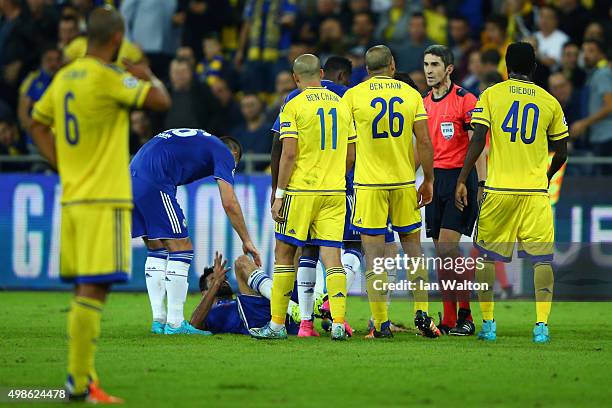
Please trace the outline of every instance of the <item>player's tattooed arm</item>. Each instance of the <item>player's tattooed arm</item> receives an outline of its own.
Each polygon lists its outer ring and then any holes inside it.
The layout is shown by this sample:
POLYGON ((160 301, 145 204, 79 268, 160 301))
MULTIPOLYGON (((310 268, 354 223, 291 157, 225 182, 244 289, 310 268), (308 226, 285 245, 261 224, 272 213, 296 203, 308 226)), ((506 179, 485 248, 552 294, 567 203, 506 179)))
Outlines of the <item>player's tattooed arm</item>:
POLYGON ((31 125, 32 137, 41 154, 49 163, 54 169, 57 169, 57 157, 54 136, 49 126, 43 124, 35 120, 33 120, 31 125))
POLYGON ((554 141, 549 141, 549 150, 555 152, 549 169, 547 173, 548 181, 550 181, 554 175, 563 165, 567 159, 567 138, 562 139, 554 141))
POLYGON ((474 127, 474 132, 469 144, 467 153, 463 167, 457 181, 455 196, 455 204, 458 209, 462 211, 468 205, 467 194, 467 189, 465 183, 468 176, 485 147, 486 143, 486 135, 489 129, 485 126, 477 123, 474 127))
POLYGON ((204 323, 209 312, 214 302, 219 289, 225 280, 226 273, 232 268, 227 267, 227 260, 223 260, 223 256, 216 251, 213 267, 212 279, 208 290, 202 298, 194 310, 190 319, 190 323, 192 326, 201 330, 205 330, 206 328, 204 323))

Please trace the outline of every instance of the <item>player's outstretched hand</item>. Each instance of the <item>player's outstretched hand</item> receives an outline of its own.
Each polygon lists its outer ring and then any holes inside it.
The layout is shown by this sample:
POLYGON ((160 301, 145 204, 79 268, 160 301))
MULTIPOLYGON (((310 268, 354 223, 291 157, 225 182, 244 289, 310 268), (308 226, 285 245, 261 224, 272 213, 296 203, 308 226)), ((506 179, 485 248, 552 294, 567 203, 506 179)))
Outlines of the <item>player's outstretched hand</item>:
POLYGON ((433 181, 423 181, 419 188, 417 192, 418 208, 420 208, 428 204, 432 201, 433 193, 433 181))
POLYGON ((276 198, 273 203, 272 206, 271 211, 272 217, 275 221, 279 223, 282 223, 286 220, 280 215, 281 207, 282 209, 283 199, 281 198, 276 198))
POLYGON ((224 280, 226 274, 231 268, 227 266, 227 260, 224 260, 222 255, 215 251, 215 255, 213 267, 213 278, 216 280, 224 280))
POLYGON ((244 254, 251 255, 255 263, 258 267, 261 267, 262 265, 261 257, 257 249, 254 244, 250 241, 248 241, 243 243, 243 250, 244 254))
POLYGON ((131 60, 123 57, 122 61, 127 71, 135 77, 142 80, 146 81, 150 81, 153 75, 150 69, 146 64, 142 62, 134 64, 131 60))
POLYGON ((467 189, 465 183, 459 182, 457 184, 455 195, 455 204, 458 209, 462 211, 468 205, 467 194, 467 189))

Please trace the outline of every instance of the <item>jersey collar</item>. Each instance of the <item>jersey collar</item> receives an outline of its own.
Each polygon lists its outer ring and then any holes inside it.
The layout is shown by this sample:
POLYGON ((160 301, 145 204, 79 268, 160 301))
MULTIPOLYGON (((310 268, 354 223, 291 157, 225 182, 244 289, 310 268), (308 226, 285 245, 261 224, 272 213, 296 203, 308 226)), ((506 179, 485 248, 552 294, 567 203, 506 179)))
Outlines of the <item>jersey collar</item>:
POLYGON ((519 75, 521 76, 509 76, 509 78, 507 79, 511 80, 525 83, 529 83, 533 84, 533 81, 530 81, 527 76, 519 75))
POLYGON ((443 96, 439 98, 435 98, 434 96, 433 89, 429 92, 431 92, 431 100, 436 103, 439 102, 440 102, 448 96, 454 88, 455 86, 455 85, 451 80, 451 83, 447 91, 443 96))

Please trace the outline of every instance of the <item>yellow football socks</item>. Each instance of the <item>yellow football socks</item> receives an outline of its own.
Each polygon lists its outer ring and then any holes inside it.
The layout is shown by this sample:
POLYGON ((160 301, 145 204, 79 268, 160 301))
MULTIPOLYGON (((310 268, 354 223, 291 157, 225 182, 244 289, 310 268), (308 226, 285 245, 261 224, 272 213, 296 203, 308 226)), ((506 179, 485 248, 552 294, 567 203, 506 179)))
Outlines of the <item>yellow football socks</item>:
POLYGON ((547 323, 551 308, 553 294, 554 278, 552 267, 550 263, 536 263, 534 266, 534 281, 536 305, 536 322, 540 322, 547 323))
POLYGON ((285 322, 288 304, 292 293, 296 276, 295 265, 274 265, 274 270, 271 301, 271 322, 284 326, 285 322))
POLYGON ((478 291, 478 297, 483 320, 494 320, 494 295, 495 273, 495 263, 492 261, 484 261, 484 268, 476 268, 475 276, 478 283, 483 285, 483 289, 478 291), (484 284, 487 284, 485 290, 484 284))
POLYGON ((419 309, 424 312, 428 312, 428 290, 421 285, 428 282, 427 270, 424 267, 424 265, 419 264, 415 273, 413 274, 408 274, 408 279, 415 284, 415 289, 413 290, 414 304, 414 310, 415 314, 419 309))
POLYGON ((374 320, 375 329, 379 331, 381 330, 381 325, 388 320, 388 310, 386 300, 387 290, 386 286, 387 282, 387 273, 377 274, 372 271, 367 271, 365 275, 366 277, 366 284, 369 302, 371 310, 372 316, 374 320))
POLYGON ((346 274, 342 266, 332 267, 326 270, 326 283, 330 310, 334 323, 344 323, 345 320, 347 291, 346 284, 346 274))
POLYGON ((68 373, 72 378, 74 382, 74 394, 83 394, 87 389, 89 380, 97 381, 97 377, 94 366, 94 357, 96 346, 100 333, 100 326, 103 303, 97 300, 85 297, 76 296, 72 301, 68 317, 68 338, 69 342, 68 373))

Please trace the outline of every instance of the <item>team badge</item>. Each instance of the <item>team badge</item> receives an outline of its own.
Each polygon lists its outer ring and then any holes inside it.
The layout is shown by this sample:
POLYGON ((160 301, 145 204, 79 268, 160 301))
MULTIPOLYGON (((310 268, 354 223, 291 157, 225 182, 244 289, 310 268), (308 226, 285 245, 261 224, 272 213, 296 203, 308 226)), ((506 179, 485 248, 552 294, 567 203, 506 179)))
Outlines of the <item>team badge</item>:
POLYGON ((450 140, 454 135, 454 126, 452 122, 442 122, 440 125, 440 129, 443 136, 446 140, 450 140))
POLYGON ((138 84, 138 80, 136 78, 127 76, 129 77, 127 77, 124 78, 123 83, 124 86, 129 89, 135 88, 138 84))

